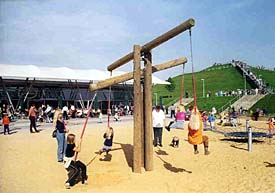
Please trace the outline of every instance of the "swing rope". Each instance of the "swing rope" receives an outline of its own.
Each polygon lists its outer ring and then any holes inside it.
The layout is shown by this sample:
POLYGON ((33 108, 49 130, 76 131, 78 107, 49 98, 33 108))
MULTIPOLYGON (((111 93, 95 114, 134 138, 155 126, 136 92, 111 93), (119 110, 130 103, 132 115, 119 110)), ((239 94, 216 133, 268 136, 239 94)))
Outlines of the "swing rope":
MULTIPOLYGON (((107 123, 108 129, 110 126, 110 122, 111 108, 110 110, 111 106, 111 93, 112 89, 111 91, 111 86, 109 86, 109 90, 108 105, 107 115, 108 119, 107 123)), ((110 73, 110 77, 112 77, 112 70, 110 73)))
POLYGON ((194 101, 194 108, 195 112, 197 110, 197 106, 196 93, 196 87, 195 82, 194 69, 193 58, 192 43, 192 39, 191 28, 189 29, 190 43, 190 51, 191 57, 192 73, 192 85, 193 89, 194 101))
MULTIPOLYGON (((93 97, 92 100, 92 101, 89 107, 86 119, 84 124, 80 138, 81 141, 82 139, 84 134, 88 121, 90 114, 92 109, 93 103, 97 94, 97 92, 96 92, 93 97)), ((76 161, 78 154, 78 152, 76 152, 75 159, 76 161)))
POLYGON ((180 104, 182 104, 183 95, 184 89, 184 76, 185 64, 183 64, 183 69, 181 83, 180 96, 180 104))

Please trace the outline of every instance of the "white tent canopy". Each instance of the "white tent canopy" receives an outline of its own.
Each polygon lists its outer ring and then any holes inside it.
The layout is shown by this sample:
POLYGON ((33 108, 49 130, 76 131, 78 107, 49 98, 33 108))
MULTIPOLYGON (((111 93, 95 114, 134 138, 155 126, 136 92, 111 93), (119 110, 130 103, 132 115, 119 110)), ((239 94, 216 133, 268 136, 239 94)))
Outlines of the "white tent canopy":
MULTIPOLYGON (((104 80, 110 78, 110 72, 101 70, 93 69, 73 69, 65 67, 43 67, 32 65, 20 65, 4 64, 0 64, 0 76, 3 78, 14 78, 19 79, 34 78, 37 80, 52 80, 56 81, 61 80, 76 80, 82 82, 97 81, 104 80)), ((153 75, 152 78, 152 84, 170 84, 168 81, 164 81, 153 75)), ((114 71, 112 76, 116 76, 127 73, 122 71, 114 71)), ((132 84, 133 80, 127 82, 132 84)))

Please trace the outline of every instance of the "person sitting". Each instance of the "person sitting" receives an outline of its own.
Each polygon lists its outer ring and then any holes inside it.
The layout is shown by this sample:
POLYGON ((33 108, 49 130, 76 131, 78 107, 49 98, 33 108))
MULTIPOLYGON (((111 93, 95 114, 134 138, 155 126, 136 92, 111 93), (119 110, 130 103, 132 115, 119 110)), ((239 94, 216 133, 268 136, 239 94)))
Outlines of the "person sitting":
POLYGON ((169 132, 171 128, 185 129, 184 128, 184 123, 186 114, 185 112, 184 105, 182 104, 180 104, 178 108, 178 110, 175 117, 175 121, 171 121, 168 126, 165 127, 169 132))
POLYGON ((116 121, 120 121, 120 116, 118 112, 116 114, 115 112, 114 119, 116 121))
POLYGON ((192 145, 193 145, 194 150, 194 154, 198 154, 199 153, 198 149, 198 145, 201 144, 205 145, 204 146, 204 153, 205 155, 209 155, 210 153, 208 149, 209 145, 209 140, 208 136, 202 134, 202 121, 200 113, 197 108, 194 108, 192 112, 188 126, 188 142, 192 145))

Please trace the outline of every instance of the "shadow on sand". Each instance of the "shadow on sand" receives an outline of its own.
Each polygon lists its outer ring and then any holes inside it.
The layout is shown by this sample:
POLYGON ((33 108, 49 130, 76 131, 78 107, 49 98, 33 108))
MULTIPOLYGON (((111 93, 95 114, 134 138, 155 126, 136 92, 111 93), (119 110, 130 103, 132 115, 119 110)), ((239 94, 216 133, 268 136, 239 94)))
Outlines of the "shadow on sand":
POLYGON ((109 154, 105 154, 104 157, 105 158, 101 158, 98 160, 103 161, 111 161, 112 157, 112 155, 108 153, 109 154))
POLYGON ((188 173, 192 173, 192 171, 188 171, 188 170, 182 168, 178 168, 173 166, 169 163, 167 162, 159 156, 156 156, 163 162, 163 166, 168 170, 175 173, 184 172, 188 173))
MULTIPOLYGON (((8 131, 10 131, 10 135, 14 134, 18 132, 17 130, 21 130, 21 128, 13 128, 8 131)), ((0 134, 4 134, 4 131, 3 131, 1 132, 0 133, 0 134)))
POLYGON ((162 150, 161 150, 159 147, 157 151, 154 152, 158 155, 169 155, 166 151, 162 150))
POLYGON ((263 162, 268 165, 264 166, 267 167, 275 167, 275 164, 273 164, 269 162, 263 162))
POLYGON ((133 145, 129 144, 125 144, 117 142, 114 142, 114 144, 118 144, 122 146, 121 147, 124 153, 128 166, 131 167, 133 166, 133 145))

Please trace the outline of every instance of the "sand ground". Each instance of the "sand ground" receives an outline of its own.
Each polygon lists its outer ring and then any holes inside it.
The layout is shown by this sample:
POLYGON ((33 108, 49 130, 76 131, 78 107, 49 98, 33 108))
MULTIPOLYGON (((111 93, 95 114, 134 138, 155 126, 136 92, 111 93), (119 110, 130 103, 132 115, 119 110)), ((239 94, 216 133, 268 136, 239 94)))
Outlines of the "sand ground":
MULTIPOLYGON (((28 120, 15 122, 11 127, 13 134, 8 136, 0 135, 0 193, 44 193, 83 192, 118 193, 122 192, 169 193, 201 192, 208 193, 220 193, 227 192, 231 193, 270 192, 275 192, 275 141, 267 139, 253 143, 253 152, 247 152, 247 143, 224 140, 224 136, 210 131, 204 132, 210 137, 210 148, 211 154, 206 157, 203 153, 203 146, 199 147, 200 155, 193 155, 193 148, 187 141, 187 130, 181 130, 163 131, 163 148, 154 147, 154 171, 137 174, 133 173, 131 168, 132 160, 133 123, 131 118, 118 122, 110 124, 115 128, 114 149, 109 156, 95 154, 102 146, 103 142, 102 136, 107 123, 98 124, 95 120, 90 120, 83 140, 82 151, 78 158, 88 165, 88 185, 77 184, 69 190, 64 188, 64 183, 67 177, 63 164, 57 162, 56 152, 57 148, 57 140, 51 137, 52 125, 43 123, 39 127, 41 133, 30 134, 28 128, 28 120), (180 148, 174 148, 169 146, 173 136, 180 136, 180 148)), ((68 127, 72 133, 80 135, 84 120, 69 121, 68 127)), ((254 122, 250 123, 258 127, 267 128, 266 121, 254 122)))

